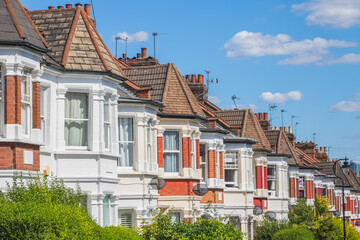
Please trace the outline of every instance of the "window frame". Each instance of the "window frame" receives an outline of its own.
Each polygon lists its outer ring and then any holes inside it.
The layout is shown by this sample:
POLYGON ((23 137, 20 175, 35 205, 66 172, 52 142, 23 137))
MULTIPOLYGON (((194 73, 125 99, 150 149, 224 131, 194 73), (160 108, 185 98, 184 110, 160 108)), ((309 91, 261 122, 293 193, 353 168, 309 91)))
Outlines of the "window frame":
POLYGON ((191 146, 191 168, 194 170, 196 170, 196 143, 195 132, 192 132, 191 135, 191 144, 190 142, 191 146))
POLYGON ((22 71, 21 78, 20 83, 21 81, 21 121, 23 137, 26 138, 30 138, 31 136, 32 122, 32 89, 31 72, 32 70, 28 68, 24 68, 22 71), (23 114, 23 111, 26 112, 26 115, 23 114), (26 86, 23 86, 24 83, 26 83, 26 86), (25 108, 25 110, 22 109, 25 108))
POLYGON ((164 168, 164 173, 168 175, 175 174, 177 175, 180 174, 182 166, 181 160, 182 162, 181 155, 181 149, 182 147, 181 142, 182 136, 181 138, 181 133, 179 130, 175 130, 169 129, 164 131, 163 136, 164 136, 166 132, 177 132, 178 134, 178 150, 166 150, 165 147, 165 137, 163 137, 163 150, 164 168), (178 171, 170 172, 165 171, 165 154, 168 154, 166 153, 171 154, 177 154, 178 158, 178 171))
POLYGON ((46 116, 47 114, 47 109, 45 104, 48 87, 44 86, 40 86, 40 120, 41 128, 43 139, 42 139, 45 144, 47 139, 46 140, 47 126, 46 122, 47 120, 46 116))
POLYGON ((300 176, 299 179, 299 195, 298 197, 301 198, 306 198, 306 180, 304 176, 300 176), (303 191, 303 194, 302 195, 304 196, 300 196, 301 195, 301 191, 303 191), (301 180, 302 179, 304 180, 301 180))
POLYGON ((153 146, 154 138, 153 140, 154 133, 152 132, 154 132, 152 127, 152 123, 153 119, 151 119, 147 121, 146 132, 146 160, 150 163, 152 162, 151 159, 154 147, 153 146))
POLYGON ((228 187, 238 187, 239 169, 238 171, 239 165, 239 152, 237 151, 226 151, 224 154, 224 176, 225 186, 228 187), (228 171, 234 172, 234 178, 232 182, 226 180, 227 172, 230 172, 228 171), (233 161, 228 161, 229 158, 233 159, 233 161))
POLYGON ((200 166, 202 176, 203 174, 203 167, 204 169, 204 175, 200 181, 204 183, 207 181, 208 177, 208 163, 207 165, 208 154, 207 145, 203 143, 204 144, 200 143, 200 166), (201 152, 202 146, 204 149, 204 156, 201 156, 201 152))
POLYGON ((267 176, 268 194, 269 196, 273 196, 276 195, 277 191, 277 168, 276 164, 268 164, 267 167, 267 176), (275 189, 270 190, 269 187, 271 185, 270 182, 273 182, 275 189), (274 173, 275 174, 269 174, 269 170, 272 169, 274 173))
POLYGON ((105 95, 104 97, 103 108, 103 119, 104 137, 104 147, 105 151, 110 151, 111 135, 111 108, 110 99, 111 99, 109 95, 105 95), (105 116, 105 105, 108 105, 108 118, 106 121, 105 116))
POLYGON ((91 113, 90 96, 89 92, 85 91, 77 90, 70 90, 65 93, 65 103, 66 101, 66 95, 69 94, 73 93, 76 94, 85 94, 86 96, 87 102, 86 107, 87 105, 87 117, 86 119, 78 118, 66 118, 65 114, 66 112, 66 102, 65 104, 64 111, 65 109, 64 116, 64 132, 66 128, 66 121, 82 121, 87 122, 87 144, 83 146, 78 146, 66 145, 65 134, 64 135, 65 145, 65 149, 83 150, 87 150, 89 149, 90 139, 89 139, 91 134, 90 133, 90 119, 91 113))
MULTIPOLYGON (((118 157, 118 160, 117 167, 124 168, 134 169, 135 157, 135 152, 136 134, 136 127, 135 120, 136 120, 134 116, 118 116, 118 128, 119 134, 118 139, 119 149, 119 153, 120 157, 118 157), (127 141, 122 140, 120 139, 121 137, 120 130, 121 132, 120 123, 120 119, 131 119, 132 121, 132 134, 133 140, 127 141), (130 166, 122 166, 121 163, 120 165, 122 156, 121 155, 121 151, 120 144, 132 144, 132 160, 131 164, 128 165, 130 166)), ((129 162, 130 163, 130 159, 129 162)))
POLYGON ((180 210, 176 210, 174 211, 170 214, 171 218, 171 221, 175 223, 178 222, 182 222, 183 218, 182 213, 180 210))
POLYGON ((120 225, 123 227, 130 228, 136 227, 135 226, 135 214, 133 209, 118 209, 118 225, 120 225), (121 225, 121 216, 123 214, 131 214, 131 226, 129 227, 130 226, 121 225))

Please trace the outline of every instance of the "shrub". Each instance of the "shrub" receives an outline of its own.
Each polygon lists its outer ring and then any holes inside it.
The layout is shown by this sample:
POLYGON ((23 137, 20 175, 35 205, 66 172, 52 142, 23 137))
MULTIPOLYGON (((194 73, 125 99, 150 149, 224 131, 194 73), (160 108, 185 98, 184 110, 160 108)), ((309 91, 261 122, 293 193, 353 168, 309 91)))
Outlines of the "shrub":
POLYGON ((309 230, 298 227, 294 227, 294 228, 285 229, 278 232, 273 236, 272 240, 313 240, 315 239, 314 234, 310 231, 309 230))
POLYGON ((287 221, 283 220, 284 221, 268 220, 264 220, 261 222, 257 222, 257 224, 255 226, 255 240, 271 240, 274 234, 281 230, 290 228, 291 227, 289 223, 287 221))
POLYGON ((313 207, 307 205, 305 199, 299 199, 296 205, 293 206, 292 211, 289 212, 289 220, 291 224, 302 225, 300 226, 307 227, 311 227, 315 222, 315 211, 313 207))
POLYGON ((37 203, 29 202, 27 203, 19 202, 4 201, 0 203, 0 239, 99 239, 99 232, 100 228, 92 219, 85 210, 81 209, 82 208, 66 205, 57 205, 49 203, 37 203))
POLYGON ((128 228, 123 227, 119 226, 109 226, 107 227, 103 227, 101 230, 101 239, 112 240, 120 240, 118 239, 125 240, 140 240, 144 239, 140 236, 134 231, 128 228))

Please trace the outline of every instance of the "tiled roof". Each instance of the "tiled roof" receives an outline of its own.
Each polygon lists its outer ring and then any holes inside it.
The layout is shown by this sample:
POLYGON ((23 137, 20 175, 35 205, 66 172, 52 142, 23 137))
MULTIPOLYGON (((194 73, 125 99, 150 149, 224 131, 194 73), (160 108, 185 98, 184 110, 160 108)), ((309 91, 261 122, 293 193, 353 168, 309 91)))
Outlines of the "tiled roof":
POLYGON ((301 158, 303 164, 307 166, 312 166, 318 162, 317 160, 311 157, 304 152, 298 148, 295 148, 296 150, 297 155, 301 158))
POLYGON ((164 103, 165 107, 162 112, 166 114, 194 115, 202 117, 205 117, 205 115, 191 91, 181 76, 178 70, 174 64, 170 63, 169 64, 148 66, 133 67, 124 69, 125 75, 130 79, 140 86, 151 86, 150 94, 152 99, 164 103))
MULTIPOLYGON (((316 162, 315 165, 319 168, 327 175, 332 175, 333 177, 334 173, 333 168, 334 162, 316 162)), ((350 187, 348 186, 352 186, 348 179, 342 170, 340 164, 337 164, 335 170, 336 168, 336 174, 344 180, 344 185, 350 187)), ((335 178, 335 185, 338 186, 342 186, 342 182, 339 178, 335 178)))
POLYGON ((10 42, 22 44, 28 43, 40 50, 45 51, 47 47, 47 44, 38 31, 34 25, 32 21, 25 10, 21 4, 18 0, 0 0, 0 41, 7 42, 12 43, 10 42))
POLYGON ((29 13, 39 31, 43 32, 45 38, 51 50, 52 51, 47 54, 56 62, 66 69, 71 70, 109 72, 117 76, 124 77, 124 75, 121 69, 117 64, 98 33, 92 20, 86 13, 81 6, 75 8, 32 11, 29 13))
POLYGON ((264 131, 269 142, 272 148, 276 150, 275 152, 278 153, 284 154, 288 154, 292 156, 288 161, 288 164, 294 164, 299 166, 303 165, 301 161, 301 160, 296 152, 295 148, 291 143, 288 138, 285 132, 281 130, 266 130, 268 131, 264 131))
POLYGON ((266 137, 265 133, 261 127, 259 122, 255 115, 251 109, 246 109, 240 110, 237 109, 233 110, 215 111, 214 113, 219 117, 231 125, 231 129, 235 128, 240 130, 239 133, 239 137, 251 138, 257 140, 257 143, 253 145, 253 149, 263 149, 270 150, 270 144, 266 137))

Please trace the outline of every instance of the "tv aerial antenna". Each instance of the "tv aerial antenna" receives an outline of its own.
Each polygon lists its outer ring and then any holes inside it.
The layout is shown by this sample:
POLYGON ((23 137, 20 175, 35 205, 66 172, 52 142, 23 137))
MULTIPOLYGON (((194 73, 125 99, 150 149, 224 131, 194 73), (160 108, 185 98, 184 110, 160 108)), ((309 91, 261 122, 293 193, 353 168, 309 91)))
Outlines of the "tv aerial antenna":
POLYGON ((269 104, 270 118, 270 125, 272 125, 272 120, 273 120, 272 116, 272 112, 275 111, 276 111, 277 105, 275 104, 269 104))
POLYGON ((294 129, 293 123, 294 119, 294 118, 298 118, 299 116, 292 115, 291 117, 291 121, 292 129, 294 129))
POLYGON ((163 35, 167 33, 163 33, 153 32, 152 34, 154 41, 154 59, 156 59, 156 37, 159 35, 163 35))
POLYGON ((236 104, 236 101, 234 100, 240 100, 240 98, 239 98, 235 95, 234 94, 231 98, 234 103, 234 104, 236 108, 237 110, 238 108, 236 104))
MULTIPOLYGON (((197 184, 195 185, 194 185, 192 190, 190 191, 193 193, 198 196, 203 196, 207 194, 208 192, 208 187, 204 184, 197 184)), ((192 201, 193 217, 193 222, 197 221, 196 220, 196 210, 194 209, 195 203, 194 205, 194 200, 195 196, 193 196, 192 201)))
POLYGON ((283 115, 284 112, 288 112, 284 109, 283 110, 282 108, 281 113, 282 126, 284 129, 283 115))

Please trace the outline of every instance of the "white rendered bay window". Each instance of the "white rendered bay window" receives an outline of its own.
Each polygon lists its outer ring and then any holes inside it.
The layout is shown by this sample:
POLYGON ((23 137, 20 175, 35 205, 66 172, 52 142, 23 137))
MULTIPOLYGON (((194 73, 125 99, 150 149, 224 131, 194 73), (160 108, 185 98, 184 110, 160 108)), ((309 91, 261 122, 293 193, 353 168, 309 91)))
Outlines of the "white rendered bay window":
POLYGON ((163 137, 163 151, 164 171, 167 172, 173 172, 171 173, 179 172, 180 155, 179 132, 177 131, 165 131, 163 137))
POLYGON ((83 147, 88 146, 88 124, 89 120, 88 107, 88 94, 85 93, 69 92, 64 96, 66 97, 65 106, 65 142, 66 146, 83 147))
POLYGON ((194 131, 191 135, 191 167, 194 171, 196 168, 196 143, 195 134, 194 131))
POLYGON ((130 118, 120 117, 118 121, 119 126, 119 152, 120 156, 118 160, 118 166, 123 167, 131 167, 133 166, 134 144, 134 123, 133 118, 130 118))
POLYGON ((276 165, 268 165, 267 172, 268 191, 268 194, 274 196, 276 193, 276 165))
POLYGON ((30 136, 31 122, 31 71, 28 69, 24 69, 22 74, 21 81, 21 121, 23 136, 28 137, 30 136))
POLYGON ((228 187, 232 187, 238 185, 237 183, 238 165, 238 152, 236 151, 230 151, 226 152, 224 157, 225 181, 225 185, 228 187))
POLYGON ((110 99, 107 95, 106 97, 105 95, 103 108, 104 114, 104 136, 105 150, 109 150, 110 140, 110 99))

